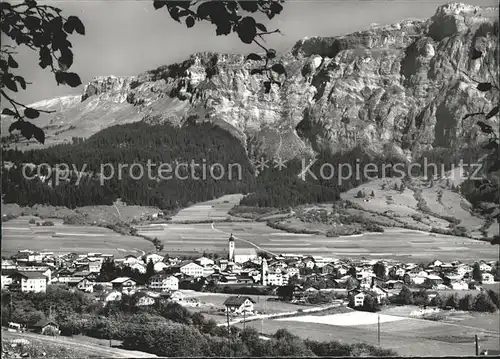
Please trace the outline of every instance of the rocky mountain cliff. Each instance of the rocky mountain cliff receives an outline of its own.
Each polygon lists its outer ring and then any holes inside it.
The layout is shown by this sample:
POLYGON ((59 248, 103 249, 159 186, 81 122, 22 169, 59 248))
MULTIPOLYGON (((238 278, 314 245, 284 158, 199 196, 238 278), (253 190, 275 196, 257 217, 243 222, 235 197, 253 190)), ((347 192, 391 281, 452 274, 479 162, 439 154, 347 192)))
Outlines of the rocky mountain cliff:
MULTIPOLYGON (((409 159, 425 150, 440 147, 466 147, 484 140, 475 123, 477 119, 462 119, 465 114, 491 108, 495 98, 476 89, 477 83, 499 78, 498 9, 477 7, 461 4, 448 4, 438 8, 434 16, 427 20, 407 20, 390 26, 377 26, 345 36, 326 38, 315 37, 301 40, 288 52, 280 55, 288 74, 287 82, 280 88, 274 85, 269 94, 264 93, 262 76, 249 74, 258 64, 245 61, 245 55, 206 53, 195 54, 182 63, 163 66, 132 77, 98 77, 86 85, 81 96, 70 96, 37 103, 34 107, 59 110, 56 114, 43 116, 38 123, 46 127, 47 145, 68 141, 74 136, 85 137, 111 125, 144 120, 151 123, 167 121, 177 124, 190 120, 211 121, 229 130, 242 141, 251 155, 262 151, 287 158, 327 149, 334 152, 347 150, 359 145, 367 146, 376 151, 394 150, 409 159), (480 49, 486 55, 476 61, 470 60, 472 48, 480 49)), ((2 130, 9 122, 2 120, 2 130)))

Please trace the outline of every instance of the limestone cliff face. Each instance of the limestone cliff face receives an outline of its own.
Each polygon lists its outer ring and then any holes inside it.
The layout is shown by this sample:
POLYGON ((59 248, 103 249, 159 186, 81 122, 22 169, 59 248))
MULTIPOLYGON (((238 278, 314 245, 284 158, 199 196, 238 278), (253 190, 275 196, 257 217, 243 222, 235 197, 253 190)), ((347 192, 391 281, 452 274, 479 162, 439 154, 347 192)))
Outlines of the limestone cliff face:
MULTIPOLYGON (((83 128, 87 134, 116 123, 144 120, 151 123, 169 121, 178 125, 188 120, 211 121, 232 131, 247 147, 249 154, 264 151, 291 157, 324 149, 342 152, 360 144, 381 152, 389 144, 403 156, 410 157, 424 150, 439 147, 465 147, 484 139, 475 126, 476 119, 461 120, 465 114, 491 108, 496 98, 476 90, 477 81, 483 82, 498 78, 498 9, 487 9, 461 4, 448 4, 439 8, 433 17, 425 21, 407 20, 394 25, 378 26, 342 37, 321 38, 317 37, 300 40, 291 51, 280 56, 288 72, 287 82, 280 88, 274 86, 269 94, 264 93, 261 75, 249 75, 256 62, 245 62, 245 56, 210 53, 196 53, 183 63, 164 66, 133 77, 98 77, 86 86, 80 102, 71 109, 72 117, 59 114, 68 127, 83 128), (91 108, 108 120, 90 129, 75 108, 85 108, 86 119, 91 108), (474 61, 469 58, 474 47, 484 52, 485 57, 474 61)), ((72 128, 57 135, 49 133, 47 143, 56 142, 72 133, 72 128)))

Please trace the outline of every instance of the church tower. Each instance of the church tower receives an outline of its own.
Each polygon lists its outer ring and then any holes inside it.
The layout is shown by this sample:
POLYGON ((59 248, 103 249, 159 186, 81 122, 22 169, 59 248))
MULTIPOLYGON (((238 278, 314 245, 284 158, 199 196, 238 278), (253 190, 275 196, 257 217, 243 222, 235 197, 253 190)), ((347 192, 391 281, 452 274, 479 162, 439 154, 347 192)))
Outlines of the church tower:
POLYGON ((263 286, 267 286, 267 281, 268 267, 267 260, 264 258, 262 258, 261 273, 261 282, 263 286))
POLYGON ((229 262, 234 262, 235 246, 235 241, 233 236, 231 232, 231 234, 229 240, 229 259, 228 257, 229 262))

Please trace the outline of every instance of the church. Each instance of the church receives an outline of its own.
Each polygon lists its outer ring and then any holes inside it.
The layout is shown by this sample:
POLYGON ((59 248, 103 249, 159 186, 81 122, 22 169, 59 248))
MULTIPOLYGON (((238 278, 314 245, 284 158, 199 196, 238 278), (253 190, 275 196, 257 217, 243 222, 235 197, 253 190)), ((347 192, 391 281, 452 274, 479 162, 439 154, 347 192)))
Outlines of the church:
POLYGON ((229 255, 228 256, 228 261, 234 263, 242 263, 246 262, 250 260, 254 260, 258 258, 257 252, 255 248, 236 248, 235 239, 232 233, 231 234, 228 241, 228 247, 229 245, 228 251, 229 255))

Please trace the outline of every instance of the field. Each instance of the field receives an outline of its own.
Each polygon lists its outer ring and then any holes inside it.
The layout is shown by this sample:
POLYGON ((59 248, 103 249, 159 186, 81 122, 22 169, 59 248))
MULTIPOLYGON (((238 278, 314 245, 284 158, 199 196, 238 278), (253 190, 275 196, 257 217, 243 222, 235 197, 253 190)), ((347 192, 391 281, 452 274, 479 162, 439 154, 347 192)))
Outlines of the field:
POLYGON ((2 255, 11 255, 22 249, 60 253, 74 252, 78 253, 99 252, 109 254, 113 254, 119 257, 123 257, 128 254, 141 254, 145 251, 151 251, 155 248, 150 242, 138 237, 120 235, 109 229, 93 226, 68 225, 62 224, 62 220, 58 219, 50 219, 54 224, 54 226, 38 226, 29 223, 30 218, 35 218, 39 221, 44 221, 34 217, 24 216, 2 223, 2 255))
MULTIPOLYGON (((384 348, 393 349, 401 356, 420 356, 475 355, 474 334, 478 334, 481 349, 499 349, 499 336, 498 331, 486 330, 476 327, 470 327, 466 325, 445 323, 381 314, 380 327, 380 345, 384 348)), ((350 313, 336 314, 324 316, 306 316, 249 322, 245 325, 253 327, 263 334, 272 334, 281 328, 285 328, 291 332, 301 337, 320 341, 335 340, 345 343, 365 343, 377 345, 378 341, 376 313, 356 312, 354 311, 350 313)))
POLYGON ((260 222, 229 222, 225 223, 179 224, 150 225, 137 227, 139 233, 152 237, 156 237, 162 241, 166 252, 179 253, 195 251, 201 252, 206 251, 222 253, 227 250, 227 240, 232 232, 236 240, 236 249, 254 247, 274 254, 285 253, 311 254, 343 258, 347 257, 376 259, 380 258, 407 261, 429 261, 437 258, 447 261, 455 260, 470 261, 479 259, 494 260, 498 258, 498 247, 493 246, 488 243, 467 238, 441 235, 395 228, 386 229, 385 233, 369 233, 360 235, 330 238, 322 235, 300 234, 295 234, 271 228, 260 222))
MULTIPOLYGON (((172 222, 181 222, 210 221, 225 220, 233 217, 228 214, 229 210, 240 203, 240 201, 244 196, 240 194, 233 194, 231 195, 226 195, 211 201, 202 202, 181 210, 176 215, 172 217, 172 222)), ((238 220, 242 220, 239 217, 238 220)))

